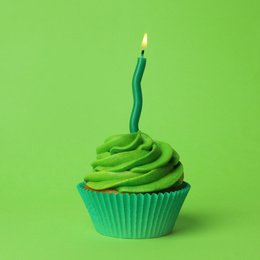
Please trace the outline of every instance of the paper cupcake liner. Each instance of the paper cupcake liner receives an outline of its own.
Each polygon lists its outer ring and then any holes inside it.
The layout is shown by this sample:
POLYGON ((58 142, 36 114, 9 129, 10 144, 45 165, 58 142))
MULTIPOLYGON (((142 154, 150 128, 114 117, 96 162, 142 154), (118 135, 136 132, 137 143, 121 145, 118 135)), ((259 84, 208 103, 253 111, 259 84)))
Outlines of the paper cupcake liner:
POLYGON ((168 193, 168 192, 156 194, 114 194, 115 193, 110 194, 106 193, 89 191, 84 189, 86 182, 82 182, 77 185, 77 188, 86 206, 97 232, 107 236, 122 238, 150 238, 163 236, 169 234, 172 230, 184 201, 191 187, 188 183, 184 182, 180 190, 168 193))

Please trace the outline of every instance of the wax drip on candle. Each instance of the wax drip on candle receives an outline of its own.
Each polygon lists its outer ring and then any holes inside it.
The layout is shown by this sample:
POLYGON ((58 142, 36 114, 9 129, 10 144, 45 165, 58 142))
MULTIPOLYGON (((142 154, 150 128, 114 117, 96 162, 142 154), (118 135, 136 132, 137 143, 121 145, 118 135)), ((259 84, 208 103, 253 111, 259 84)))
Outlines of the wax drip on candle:
MULTIPOLYGON (((146 63, 146 58, 143 57, 144 53, 144 50, 142 50, 141 55, 138 59, 132 82, 133 98, 134 100, 132 112, 130 120, 130 131, 131 133, 139 131, 139 127, 138 126, 142 108, 142 99, 141 82, 145 67, 146 63)), ((142 46, 142 47, 146 47, 147 43, 147 34, 145 34, 143 39, 142 46)))

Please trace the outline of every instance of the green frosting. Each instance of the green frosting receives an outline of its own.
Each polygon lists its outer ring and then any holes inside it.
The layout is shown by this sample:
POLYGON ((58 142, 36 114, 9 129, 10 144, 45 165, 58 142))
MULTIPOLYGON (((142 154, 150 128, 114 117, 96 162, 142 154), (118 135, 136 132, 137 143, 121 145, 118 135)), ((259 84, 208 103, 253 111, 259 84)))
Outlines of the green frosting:
POLYGON ((98 190, 113 188, 121 192, 140 193, 151 192, 165 189, 174 186, 178 186, 182 183, 183 177, 183 167, 179 159, 179 155, 169 144, 159 141, 154 141, 147 135, 139 131, 134 133, 112 136, 106 139, 103 145, 97 147, 97 160, 92 163, 93 173, 87 174, 84 179, 87 183, 87 186, 93 189, 98 190))

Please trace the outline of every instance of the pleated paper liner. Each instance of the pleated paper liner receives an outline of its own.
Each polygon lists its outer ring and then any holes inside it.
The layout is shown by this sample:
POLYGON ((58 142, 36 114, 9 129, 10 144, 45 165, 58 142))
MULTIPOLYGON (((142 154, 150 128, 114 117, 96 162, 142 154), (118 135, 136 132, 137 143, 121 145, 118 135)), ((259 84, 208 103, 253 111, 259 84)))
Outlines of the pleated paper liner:
POLYGON ((180 190, 168 193, 168 192, 156 194, 119 194, 110 194, 85 190, 85 182, 81 182, 76 186, 86 206, 95 227, 98 232, 107 236, 122 238, 150 238, 163 236, 169 234, 172 230, 184 201, 191 187, 188 183, 184 182, 180 190))

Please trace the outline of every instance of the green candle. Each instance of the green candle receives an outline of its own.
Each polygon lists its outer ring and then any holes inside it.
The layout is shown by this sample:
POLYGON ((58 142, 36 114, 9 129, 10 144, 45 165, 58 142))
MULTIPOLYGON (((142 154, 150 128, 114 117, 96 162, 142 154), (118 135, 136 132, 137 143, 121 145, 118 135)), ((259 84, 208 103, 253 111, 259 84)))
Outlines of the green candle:
MULTIPOLYGON (((134 99, 132 112, 130 120, 130 131, 131 133, 136 132, 139 130, 138 126, 142 108, 142 99, 141 82, 145 67, 146 63, 146 58, 143 57, 144 51, 143 49, 141 57, 139 57, 137 63, 132 82, 133 98, 134 99)), ((142 44, 143 47, 146 47, 147 43, 147 34, 145 34, 142 44)))

